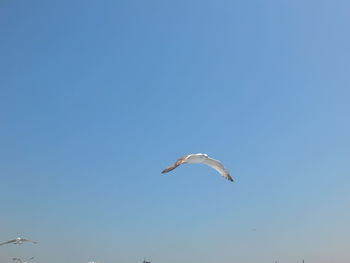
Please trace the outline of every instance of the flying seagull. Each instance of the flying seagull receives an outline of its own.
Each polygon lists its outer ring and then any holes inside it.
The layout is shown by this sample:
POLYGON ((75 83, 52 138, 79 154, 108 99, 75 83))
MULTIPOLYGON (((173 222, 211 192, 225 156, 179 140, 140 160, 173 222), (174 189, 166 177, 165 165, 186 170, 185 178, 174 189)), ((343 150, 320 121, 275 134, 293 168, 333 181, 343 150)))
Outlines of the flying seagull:
POLYGON ((35 258, 33 257, 29 258, 28 260, 24 261, 23 261, 19 258, 12 258, 12 260, 17 261, 19 261, 21 263, 26 263, 35 258))
POLYGON ((228 172, 220 161, 211 158, 206 154, 198 153, 196 154, 190 154, 182 157, 178 159, 175 163, 164 170, 162 172, 163 174, 171 171, 177 167, 183 164, 188 163, 202 163, 207 165, 213 168, 220 173, 220 175, 227 179, 228 180, 233 182, 233 178, 229 175, 229 172, 228 172))
POLYGON ((37 242, 30 240, 19 237, 16 238, 16 239, 0 243, 0 245, 11 244, 9 243, 17 244, 21 244, 25 242, 31 242, 35 244, 37 244, 37 242))

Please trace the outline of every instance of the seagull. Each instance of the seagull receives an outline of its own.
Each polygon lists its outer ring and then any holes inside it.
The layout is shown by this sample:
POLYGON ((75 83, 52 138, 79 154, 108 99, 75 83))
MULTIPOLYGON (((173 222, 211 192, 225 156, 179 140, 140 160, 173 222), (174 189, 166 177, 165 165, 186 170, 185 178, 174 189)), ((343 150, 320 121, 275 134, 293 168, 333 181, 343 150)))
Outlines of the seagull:
POLYGON ((162 174, 167 173, 179 166, 186 163, 202 163, 207 165, 211 167, 220 173, 221 176, 232 182, 234 181, 233 179, 220 161, 211 158, 206 154, 199 153, 195 154, 190 154, 182 157, 178 159, 175 163, 164 170, 163 169, 162 174))
POLYGON ((19 237, 16 238, 16 239, 0 243, 0 245, 8 244, 10 243, 17 244, 21 244, 25 242, 31 242, 35 244, 37 244, 37 242, 30 240, 19 237))
POLYGON ((12 258, 12 260, 17 261, 19 261, 21 263, 26 263, 35 258, 33 257, 29 258, 27 261, 23 261, 19 258, 12 258))

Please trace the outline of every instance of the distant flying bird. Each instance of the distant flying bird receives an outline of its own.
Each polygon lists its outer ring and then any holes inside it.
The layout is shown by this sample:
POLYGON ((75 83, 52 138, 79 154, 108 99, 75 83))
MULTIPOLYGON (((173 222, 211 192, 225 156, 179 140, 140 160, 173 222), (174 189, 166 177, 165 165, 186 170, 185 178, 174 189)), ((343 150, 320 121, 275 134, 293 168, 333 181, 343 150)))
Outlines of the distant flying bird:
POLYGON ((31 242, 35 244, 37 244, 37 242, 30 240, 18 237, 16 239, 0 243, 0 245, 11 244, 9 243, 17 244, 21 244, 25 242, 31 242))
POLYGON ((191 154, 184 156, 179 159, 172 165, 162 171, 162 173, 166 173, 171 171, 177 167, 183 164, 190 163, 202 163, 208 165, 213 168, 220 173, 220 175, 227 179, 228 180, 233 182, 233 179, 220 161, 211 158, 206 154, 199 153, 195 154, 191 154))
POLYGON ((19 261, 21 263, 26 263, 35 258, 33 257, 29 258, 28 260, 24 261, 23 261, 19 258, 12 258, 12 260, 17 261, 19 261))

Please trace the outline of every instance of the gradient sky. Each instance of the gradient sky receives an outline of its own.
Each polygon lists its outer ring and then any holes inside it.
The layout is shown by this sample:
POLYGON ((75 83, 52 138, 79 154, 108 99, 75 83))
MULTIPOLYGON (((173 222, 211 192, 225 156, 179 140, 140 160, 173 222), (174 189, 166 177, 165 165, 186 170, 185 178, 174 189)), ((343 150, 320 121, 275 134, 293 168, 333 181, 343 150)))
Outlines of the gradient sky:
POLYGON ((0 179, 0 241, 20 236, 38 241, 39 245, 27 244, 20 246, 8 245, 0 247, 0 263, 7 263, 15 256, 26 258, 34 256, 37 263, 84 263, 94 260, 104 263, 139 263, 144 257, 152 259, 152 263, 256 263, 283 262, 348 263, 350 259, 350 135, 350 6, 349 1, 271 1, 267 0, 245 1, 150 0, 146 1, 90 1, 2 0, 0 4, 0 179), (214 170, 202 165, 181 166, 169 176, 161 176, 160 171, 184 154, 203 152, 223 161, 237 182, 232 184, 218 176, 214 170))

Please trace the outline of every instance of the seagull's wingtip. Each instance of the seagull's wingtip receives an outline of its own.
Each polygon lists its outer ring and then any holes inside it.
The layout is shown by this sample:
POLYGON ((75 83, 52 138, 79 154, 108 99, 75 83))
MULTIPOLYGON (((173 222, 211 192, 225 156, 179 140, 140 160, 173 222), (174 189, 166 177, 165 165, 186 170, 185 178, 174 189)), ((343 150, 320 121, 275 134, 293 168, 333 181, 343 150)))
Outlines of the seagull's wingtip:
POLYGON ((232 182, 234 182, 234 180, 228 173, 227 178, 228 180, 232 182))

